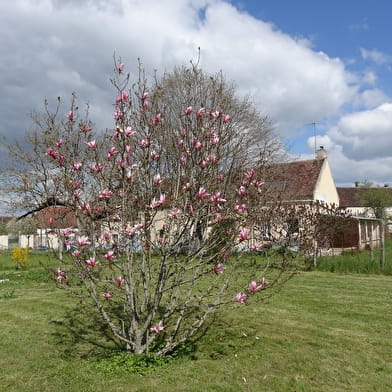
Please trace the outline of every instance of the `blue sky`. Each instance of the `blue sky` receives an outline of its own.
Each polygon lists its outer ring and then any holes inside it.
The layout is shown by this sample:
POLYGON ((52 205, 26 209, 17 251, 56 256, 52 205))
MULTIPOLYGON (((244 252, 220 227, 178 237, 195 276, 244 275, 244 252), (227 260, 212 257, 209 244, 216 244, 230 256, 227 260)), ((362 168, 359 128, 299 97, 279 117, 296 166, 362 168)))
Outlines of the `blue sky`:
POLYGON ((201 47, 201 65, 208 73, 223 70, 228 79, 235 82, 240 94, 250 94, 260 112, 270 117, 277 133, 285 140, 293 155, 311 159, 314 143, 312 122, 316 122, 316 143, 326 147, 336 183, 341 186, 367 180, 379 184, 392 183, 392 49, 390 45, 392 2, 385 0, 331 0, 327 1, 285 0, 161 0, 14 0, 11 7, 7 1, 0 1, 0 113, 0 136, 21 137, 33 126, 28 114, 33 110, 42 110, 44 99, 54 100, 58 95, 67 101, 74 90, 82 102, 90 102, 93 119, 102 129, 112 125, 112 99, 109 78, 111 74, 113 51, 120 53, 130 72, 135 71, 137 56, 141 58, 148 72, 170 70, 174 65, 185 64, 196 57, 197 47, 201 47))
MULTIPOLYGON (((364 0, 354 1, 350 0, 340 1, 333 0, 327 1, 317 1, 305 0, 287 1, 283 0, 269 1, 247 0, 249 1, 232 1, 238 8, 246 11, 257 18, 274 24, 276 28, 293 37, 301 37, 310 40, 312 48, 316 51, 325 52, 329 57, 341 59, 349 71, 361 74, 366 72, 373 73, 377 80, 373 83, 388 96, 392 98, 392 54, 390 37, 392 30, 391 26, 392 2, 387 0, 364 0)), ((296 134, 288 140, 293 152, 304 153, 304 139, 315 131, 314 125, 308 125, 301 129, 297 129, 296 134)), ((309 123, 315 122, 316 133, 325 133, 325 125, 322 119, 310 119, 309 123)), ((347 111, 354 110, 348 105, 347 111)))

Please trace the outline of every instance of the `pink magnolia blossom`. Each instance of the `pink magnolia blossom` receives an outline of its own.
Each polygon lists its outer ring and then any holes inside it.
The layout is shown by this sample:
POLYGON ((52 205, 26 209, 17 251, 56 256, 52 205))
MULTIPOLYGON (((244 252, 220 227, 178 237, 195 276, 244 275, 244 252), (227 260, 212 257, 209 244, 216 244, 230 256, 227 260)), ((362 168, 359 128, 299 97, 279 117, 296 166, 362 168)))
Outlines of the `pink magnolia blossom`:
POLYGON ((125 279, 121 276, 117 277, 115 280, 115 284, 119 287, 123 285, 125 281, 125 279))
POLYGON ((239 303, 240 304, 245 304, 248 298, 248 297, 245 293, 241 292, 237 294, 235 298, 235 301, 239 303))
POLYGON ((225 267, 223 263, 219 263, 214 267, 213 271, 217 274, 222 274, 225 268, 225 267))
POLYGON ((244 213, 247 209, 247 205, 243 203, 244 204, 236 204, 234 207, 235 212, 240 213, 238 214, 244 213))
POLYGON ((245 197, 249 194, 248 193, 246 189, 245 186, 241 185, 237 190, 237 194, 238 193, 240 197, 245 197))
POLYGON ((110 261, 114 259, 115 259, 115 255, 113 250, 110 250, 105 254, 103 256, 106 260, 110 261))
POLYGON ((220 223, 223 219, 222 215, 219 213, 218 213, 215 218, 215 221, 218 223, 220 223))
POLYGON ((74 119, 74 114, 72 110, 70 110, 67 114, 66 116, 69 121, 73 121, 74 119))
POLYGON ((122 63, 120 63, 118 67, 118 72, 121 73, 123 72, 125 65, 122 63))
POLYGON ((59 268, 54 272, 54 273, 56 277, 63 276, 65 275, 65 272, 59 268))
POLYGON ((60 155, 58 161, 59 165, 62 166, 64 165, 65 161, 65 157, 64 155, 60 155))
POLYGON ((144 149, 148 148, 151 144, 150 140, 147 138, 143 139, 139 142, 139 144, 140 146, 144 149))
POLYGON ((206 168, 207 164, 208 163, 204 160, 202 160, 199 165, 202 169, 206 168))
POLYGON ((91 131, 92 129, 89 125, 85 124, 83 124, 80 129, 81 132, 86 134, 87 133, 91 131))
POLYGON ((150 157, 153 161, 154 161, 159 159, 160 155, 154 150, 152 152, 151 150, 150 157))
POLYGON ((260 181, 254 180, 253 182, 252 180, 252 185, 255 187, 260 189, 265 183, 266 182, 260 181))
POLYGON ((129 92, 125 91, 123 91, 121 95, 121 97, 122 101, 126 101, 128 100, 130 95, 129 96, 129 92))
POLYGON ((99 173, 103 171, 104 167, 102 164, 92 164, 90 167, 90 172, 93 173, 99 173))
POLYGON ((118 121, 122 119, 124 114, 121 110, 120 108, 116 108, 114 112, 114 115, 113 116, 116 121, 118 121))
POLYGON ((166 196, 163 194, 161 194, 159 199, 158 200, 155 198, 153 199, 150 205, 151 208, 156 208, 160 206, 165 203, 166 199, 166 196))
POLYGON ((153 183, 156 185, 160 185, 162 182, 162 180, 160 174, 156 174, 153 179, 153 183))
POLYGON ((105 242, 109 242, 111 239, 111 234, 108 232, 104 232, 103 234, 103 238, 105 242))
POLYGON ((225 203, 227 200, 221 197, 221 192, 217 192, 211 196, 210 201, 214 203, 225 203))
POLYGON ((85 235, 78 237, 78 242, 79 246, 87 246, 91 244, 91 241, 90 241, 88 236, 83 236, 85 235))
POLYGON ((201 199, 208 197, 212 194, 208 193, 204 187, 200 187, 197 195, 198 198, 201 199))
POLYGON ((181 214, 181 210, 178 208, 174 208, 173 210, 169 212, 169 216, 173 217, 174 218, 179 218, 181 214))
POLYGON ((219 144, 220 140, 218 136, 215 136, 211 138, 211 144, 215 146, 217 146, 219 144))
POLYGON ((80 188, 82 184, 80 180, 76 180, 72 182, 72 186, 74 189, 78 189, 80 188))
POLYGON ((253 245, 252 243, 251 250, 254 251, 258 251, 260 249, 260 245, 258 243, 254 243, 253 245))
POLYGON ((144 100, 146 101, 143 101, 143 107, 142 112, 143 110, 144 109, 149 109, 151 105, 149 101, 148 100, 144 100))
POLYGON ((180 133, 183 138, 187 136, 187 132, 186 129, 182 129, 180 133))
POLYGON ((246 241, 244 240, 248 239, 249 235, 250 235, 250 231, 248 229, 244 228, 245 229, 242 229, 238 237, 239 241, 246 241))
POLYGON ((66 240, 65 238, 64 244, 67 250, 70 250, 74 244, 74 241, 71 239, 67 238, 66 240))
POLYGON ((163 320, 159 321, 159 323, 154 326, 150 328, 150 331, 155 333, 157 334, 163 331, 164 329, 163 322, 161 321, 163 320))
POLYGON ((63 138, 62 140, 61 138, 57 140, 56 145, 57 147, 61 147, 63 143, 63 138))
POLYGON ((203 116, 203 115, 205 112, 205 108, 203 107, 199 109, 198 109, 196 113, 197 116, 199 117, 203 116))
POLYGON ((57 159, 59 153, 50 147, 46 150, 46 155, 52 157, 53 159, 57 159))
POLYGON ((196 150, 200 152, 202 150, 203 146, 201 142, 199 141, 195 141, 194 146, 196 150))
POLYGON ((135 134, 135 132, 129 125, 125 130, 124 134, 125 134, 126 137, 129 137, 135 134))
POLYGON ((75 249, 72 253, 73 257, 74 257, 76 258, 80 256, 81 252, 77 249, 75 249))
POLYGON ((91 213, 92 209, 90 203, 86 202, 82 202, 82 203, 78 205, 78 209, 80 209, 82 211, 86 211, 91 213))
POLYGON ((96 146, 96 141, 94 140, 86 142, 85 143, 89 149, 94 149, 96 146))
POLYGON ((223 118, 223 123, 226 123, 230 121, 231 117, 230 115, 226 114, 223 118))
POLYGON ((55 272, 56 281, 59 283, 68 283, 69 281, 64 271, 60 269, 57 269, 55 272))
POLYGON ((186 161, 187 159, 185 155, 182 155, 180 158, 180 164, 183 168, 186 164, 186 161))
POLYGON ((148 92, 144 92, 142 96, 142 100, 147 100, 145 99, 149 98, 149 93, 148 92))
POLYGON ((154 126, 160 123, 162 120, 163 119, 161 113, 159 113, 155 116, 154 117, 152 121, 152 125, 154 126))
POLYGON ((99 194, 99 198, 102 199, 108 199, 112 196, 113 192, 112 191, 108 189, 106 189, 102 190, 99 194))
POLYGON ((192 113, 193 111, 192 106, 190 106, 188 107, 184 110, 184 112, 187 116, 188 115, 192 113))
POLYGON ((207 156, 207 162, 210 163, 217 163, 218 161, 218 160, 215 154, 211 154, 207 156))
POLYGON ((102 294, 103 298, 106 300, 110 300, 112 298, 112 294, 110 292, 106 292, 102 294))
POLYGON ((60 234, 65 237, 68 237, 74 233, 72 232, 74 232, 72 228, 65 228, 60 230, 60 234))
POLYGON ((75 162, 77 161, 73 162, 73 167, 75 171, 77 171, 81 170, 82 166, 82 163, 80 162, 75 162))
POLYGON ((259 291, 264 286, 257 284, 257 282, 255 281, 253 281, 249 283, 248 287, 250 292, 254 292, 252 293, 259 291))
POLYGON ((53 225, 54 221, 53 217, 49 217, 48 222, 48 223, 50 226, 53 225))
POLYGON ((255 172, 254 169, 251 169, 245 173, 245 177, 249 180, 251 180, 254 176, 255 172))
POLYGON ((91 267, 93 268, 94 267, 98 264, 98 262, 94 257, 90 257, 90 258, 86 260, 86 264, 91 267))
POLYGON ((260 281, 261 288, 262 287, 263 287, 267 285, 268 285, 269 282, 263 277, 260 281))
POLYGON ((113 156, 117 155, 118 153, 118 149, 117 151, 115 147, 111 147, 108 152, 107 154, 107 158, 109 159, 113 156))
POLYGON ((216 120, 220 115, 220 112, 216 110, 215 111, 211 111, 210 114, 210 116, 214 119, 212 120, 216 120))

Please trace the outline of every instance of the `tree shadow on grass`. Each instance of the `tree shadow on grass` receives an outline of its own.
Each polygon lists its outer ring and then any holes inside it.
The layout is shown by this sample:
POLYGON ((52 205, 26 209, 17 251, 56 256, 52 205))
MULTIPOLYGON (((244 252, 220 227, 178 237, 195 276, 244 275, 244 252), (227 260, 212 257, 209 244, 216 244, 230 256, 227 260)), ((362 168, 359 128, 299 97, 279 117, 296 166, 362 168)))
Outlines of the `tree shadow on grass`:
POLYGON ((72 357, 87 358, 104 356, 109 351, 123 348, 121 343, 115 340, 106 324, 100 319, 98 314, 92 309, 79 304, 64 313, 63 319, 52 320, 51 323, 55 327, 52 334, 56 344, 64 356, 68 358, 72 357))

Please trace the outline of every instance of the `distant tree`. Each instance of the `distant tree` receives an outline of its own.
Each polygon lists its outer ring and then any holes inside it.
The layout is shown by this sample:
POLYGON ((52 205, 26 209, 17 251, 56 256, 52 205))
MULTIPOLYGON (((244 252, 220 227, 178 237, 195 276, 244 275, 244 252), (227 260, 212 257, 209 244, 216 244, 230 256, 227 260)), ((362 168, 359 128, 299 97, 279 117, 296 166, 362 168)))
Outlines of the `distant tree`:
POLYGON ((0 235, 6 235, 7 233, 6 222, 1 221, 0 224, 0 235))
POLYGON ((373 187, 371 182, 365 182, 359 186, 357 193, 357 197, 361 204, 375 217, 379 219, 386 219, 390 217, 388 217, 387 208, 392 206, 392 193, 390 189, 385 187, 373 187))
POLYGON ((19 220, 15 218, 9 221, 6 225, 6 230, 7 234, 10 234, 16 236, 25 235, 28 240, 28 247, 30 247, 30 236, 36 234, 37 230, 37 224, 35 218, 31 216, 28 216, 19 220))
POLYGON ((366 209, 375 217, 380 220, 380 245, 381 249, 380 256, 380 264, 382 268, 384 268, 385 262, 385 224, 390 219, 387 208, 392 207, 392 193, 390 189, 386 187, 372 187, 372 183, 365 181, 359 188, 357 194, 357 198, 366 209))

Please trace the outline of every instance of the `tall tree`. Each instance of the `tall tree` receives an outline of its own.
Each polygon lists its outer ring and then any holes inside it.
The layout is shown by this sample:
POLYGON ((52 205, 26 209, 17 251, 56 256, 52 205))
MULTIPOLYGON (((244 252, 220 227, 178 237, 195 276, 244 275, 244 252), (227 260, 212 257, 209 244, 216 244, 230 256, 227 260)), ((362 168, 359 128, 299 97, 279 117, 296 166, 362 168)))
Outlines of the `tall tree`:
POLYGON ((60 230, 59 234, 71 253, 71 263, 66 259, 54 273, 58 285, 88 294, 91 303, 115 336, 129 352, 144 353, 153 350, 158 354, 168 353, 197 333, 211 314, 225 305, 244 304, 253 293, 262 300, 267 290, 278 286, 291 276, 291 266, 286 260, 270 269, 267 259, 244 268, 239 250, 257 250, 262 245, 263 235, 255 224, 275 210, 265 203, 262 177, 263 167, 274 159, 280 147, 266 118, 259 116, 248 100, 236 98, 234 88, 228 85, 221 74, 208 75, 196 67, 179 68, 148 85, 141 68, 137 81, 131 81, 121 62, 116 60, 112 83, 116 90, 114 106, 114 128, 109 132, 97 132, 89 119, 88 110, 81 115, 74 94, 65 116, 59 99, 56 111, 51 112, 46 103, 44 115, 34 115, 37 130, 28 137, 29 152, 22 146, 9 147, 15 166, 8 174, 8 191, 15 194, 14 202, 31 212, 55 205, 63 205, 74 210, 80 225, 77 232, 71 229, 60 230))

